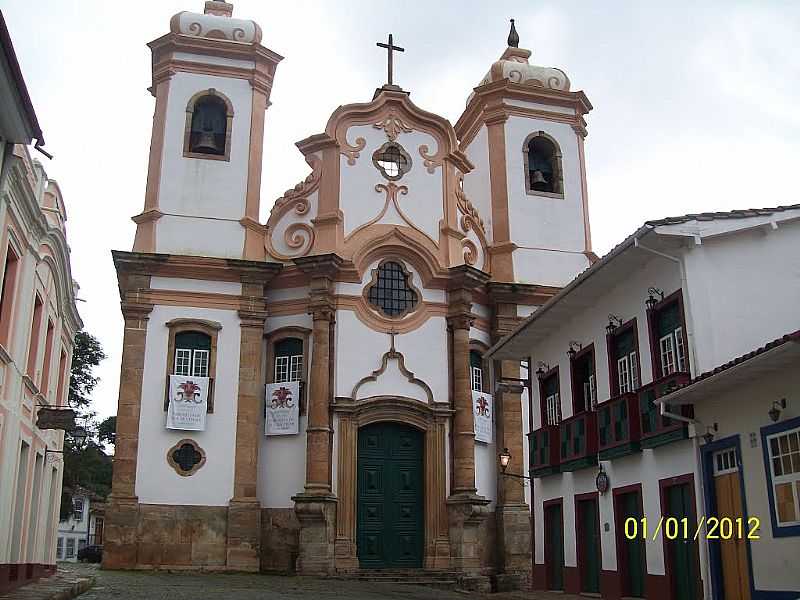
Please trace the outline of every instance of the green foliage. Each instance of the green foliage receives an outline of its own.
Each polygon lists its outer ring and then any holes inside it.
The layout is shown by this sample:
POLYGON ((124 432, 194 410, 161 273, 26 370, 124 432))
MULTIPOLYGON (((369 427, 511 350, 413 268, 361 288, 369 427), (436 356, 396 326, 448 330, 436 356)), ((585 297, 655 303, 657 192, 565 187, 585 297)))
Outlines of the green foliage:
POLYGON ((102 421, 98 426, 97 432, 99 441, 113 446, 115 445, 116 427, 116 416, 111 416, 102 421))
POLYGON ((72 492, 78 488, 84 488, 104 499, 111 491, 112 473, 112 458, 103 451, 102 447, 91 440, 83 447, 77 447, 68 437, 65 441, 63 458, 64 462, 63 489, 60 512, 62 520, 69 516, 72 504, 72 492))
POLYGON ((75 335, 75 345, 71 367, 71 377, 69 389, 69 405, 78 410, 87 409, 91 402, 90 395, 100 379, 93 375, 93 370, 106 356, 98 340, 90 334, 82 330, 75 335))

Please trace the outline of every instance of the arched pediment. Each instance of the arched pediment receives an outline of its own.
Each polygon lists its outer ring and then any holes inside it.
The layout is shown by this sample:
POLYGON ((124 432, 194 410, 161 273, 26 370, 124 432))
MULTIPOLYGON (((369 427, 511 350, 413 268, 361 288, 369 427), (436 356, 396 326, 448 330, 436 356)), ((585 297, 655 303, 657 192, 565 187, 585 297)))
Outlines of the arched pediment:
POLYGON ((351 144, 347 137, 348 131, 351 127, 359 125, 371 125, 386 132, 388 138, 393 141, 400 133, 415 130, 426 132, 436 139, 438 146, 435 150, 422 145, 417 151, 424 161, 425 167, 431 170, 441 165, 445 157, 455 163, 461 172, 466 173, 472 170, 473 166, 464 154, 459 150, 456 135, 453 127, 447 119, 422 109, 413 103, 406 92, 386 89, 381 89, 372 101, 367 103, 354 103, 341 106, 334 111, 327 123, 325 133, 338 142, 342 154, 348 157, 348 161, 354 161, 365 146, 365 139, 358 137, 351 144))
POLYGON ((423 285, 427 287, 436 287, 434 281, 446 275, 445 266, 441 264, 438 249, 427 237, 413 230, 397 227, 376 226, 371 227, 355 234, 348 244, 352 249, 352 261, 359 275, 363 277, 364 272, 375 260, 389 256, 395 256, 408 261, 417 271, 420 275, 423 285))

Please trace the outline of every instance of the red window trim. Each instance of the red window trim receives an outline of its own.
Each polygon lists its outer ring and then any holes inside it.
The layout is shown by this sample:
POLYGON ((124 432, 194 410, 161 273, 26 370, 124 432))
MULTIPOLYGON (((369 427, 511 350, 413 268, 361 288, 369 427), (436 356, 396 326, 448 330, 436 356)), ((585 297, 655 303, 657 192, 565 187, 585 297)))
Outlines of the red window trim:
MULTIPOLYGON (((594 343, 591 343, 574 354, 576 355, 570 358, 570 378, 572 390, 572 398, 573 416, 586 411, 582 410, 578 411, 578 399, 579 397, 576 379, 575 364, 584 357, 588 353, 592 353, 591 366, 591 371, 595 378, 595 388, 597 383, 596 370, 596 355, 594 351, 594 343)), ((582 395, 582 387, 580 391, 582 395)))
POLYGON ((647 321, 650 352, 653 381, 660 379, 664 376, 662 372, 659 346, 656 330, 656 316, 658 312, 673 302, 677 301, 683 337, 684 347, 686 351, 687 372, 689 367, 688 363, 689 359, 687 331, 685 317, 684 302, 681 288, 670 294, 660 301, 651 309, 647 309, 647 321))
POLYGON ((617 369, 617 359, 614 347, 614 341, 616 337, 632 329, 634 333, 634 345, 637 356, 637 368, 639 379, 639 387, 643 387, 643 382, 641 368, 641 354, 639 346, 638 329, 637 317, 634 317, 629 320, 618 327, 611 333, 606 335, 607 352, 609 376, 609 398, 615 398, 619 396, 619 379, 617 369))

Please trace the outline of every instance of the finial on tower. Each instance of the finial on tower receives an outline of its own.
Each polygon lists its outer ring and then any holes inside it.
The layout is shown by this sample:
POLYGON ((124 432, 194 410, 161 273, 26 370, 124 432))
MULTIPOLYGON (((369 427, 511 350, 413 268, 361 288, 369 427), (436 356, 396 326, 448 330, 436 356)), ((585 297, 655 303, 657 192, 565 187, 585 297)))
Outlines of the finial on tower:
POLYGON ((511 25, 510 32, 508 36, 507 43, 509 47, 519 47, 519 36, 516 30, 515 25, 515 21, 512 17, 510 20, 511 25))

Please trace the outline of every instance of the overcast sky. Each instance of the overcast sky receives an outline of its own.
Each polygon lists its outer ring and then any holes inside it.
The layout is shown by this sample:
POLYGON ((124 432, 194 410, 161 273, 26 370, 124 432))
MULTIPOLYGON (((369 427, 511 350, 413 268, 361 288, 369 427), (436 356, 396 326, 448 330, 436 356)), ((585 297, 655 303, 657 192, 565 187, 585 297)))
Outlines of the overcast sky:
MULTIPOLYGON (((385 52, 374 46, 390 32, 406 52, 395 60, 395 78, 421 107, 457 121, 470 91, 504 50, 510 16, 515 18, 523 47, 533 50, 531 63, 562 68, 571 79, 573 90, 584 90, 595 108, 588 116, 587 160, 590 212, 594 249, 601 256, 645 220, 686 213, 799 203, 796 179, 800 164, 800 115, 794 106, 800 91, 800 2, 650 2, 574 1, 542 2, 396 1, 277 1, 237 0, 233 16, 255 19, 263 28, 263 44, 286 58, 278 67, 266 122, 261 214, 264 221, 275 198, 305 176, 308 170, 293 142, 322 131, 330 113, 340 104, 368 101, 385 77, 385 52)), ((102 416, 115 414, 123 327, 110 249, 131 250, 134 230, 130 217, 142 211, 154 100, 146 90, 150 83, 150 51, 144 44, 168 32, 170 15, 182 10, 202 11, 203 0, 116 1, 100 0, 0 0, 22 68, 53 162, 39 155, 50 177, 58 181, 66 200, 73 275, 81 287, 79 308, 87 330, 99 338, 109 356, 98 371, 102 381, 95 393, 96 408, 102 416)))

